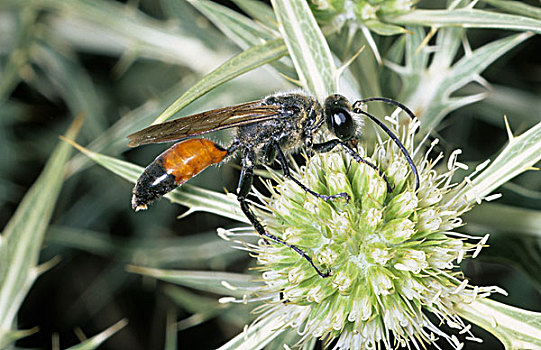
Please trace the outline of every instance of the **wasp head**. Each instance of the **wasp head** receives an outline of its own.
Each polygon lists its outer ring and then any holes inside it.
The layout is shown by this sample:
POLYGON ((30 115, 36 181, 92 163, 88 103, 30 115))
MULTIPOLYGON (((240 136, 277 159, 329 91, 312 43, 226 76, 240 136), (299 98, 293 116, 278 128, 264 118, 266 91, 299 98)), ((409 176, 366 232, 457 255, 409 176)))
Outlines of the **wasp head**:
POLYGON ((328 129, 331 132, 338 138, 343 141, 351 140, 357 133, 358 126, 352 115, 352 109, 348 100, 343 95, 335 94, 326 98, 324 104, 324 115, 328 129))

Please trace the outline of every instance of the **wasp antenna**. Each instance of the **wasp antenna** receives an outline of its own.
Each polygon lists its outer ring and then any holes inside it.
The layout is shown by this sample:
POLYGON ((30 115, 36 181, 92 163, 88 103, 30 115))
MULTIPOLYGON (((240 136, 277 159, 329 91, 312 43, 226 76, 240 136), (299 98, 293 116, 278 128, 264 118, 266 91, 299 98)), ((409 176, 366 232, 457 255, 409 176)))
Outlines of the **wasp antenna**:
POLYGON ((408 115, 412 120, 416 120, 418 119, 415 115, 408 107, 401 103, 395 100, 389 98, 383 97, 373 97, 369 98, 363 99, 354 102, 353 107, 355 113, 361 113, 357 111, 361 109, 361 105, 367 102, 376 101, 377 101, 393 105, 401 109, 408 114, 408 115))
MULTIPOLYGON (((406 158, 413 173, 415 177, 416 183, 416 189, 418 189, 420 185, 420 180, 418 172, 416 167, 409 153, 405 147, 395 134, 384 124, 378 119, 372 115, 364 111, 358 107, 354 107, 353 112, 365 115, 369 117, 373 121, 382 129, 383 129, 399 148, 406 158)), ((401 105, 401 104, 393 100, 390 100, 397 103, 401 105)), ((414 119, 416 117, 412 114, 414 119)), ((356 105, 358 101, 353 105, 356 105)))

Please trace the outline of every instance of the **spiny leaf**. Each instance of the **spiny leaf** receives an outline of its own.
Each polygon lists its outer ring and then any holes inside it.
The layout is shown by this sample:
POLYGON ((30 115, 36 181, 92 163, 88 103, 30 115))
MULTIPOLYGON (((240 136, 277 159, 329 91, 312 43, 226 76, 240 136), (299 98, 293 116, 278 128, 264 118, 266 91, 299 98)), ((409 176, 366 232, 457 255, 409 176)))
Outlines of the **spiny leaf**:
MULTIPOLYGON (((189 208, 189 213, 197 211, 205 211, 243 222, 248 222, 247 218, 243 215, 239 208, 237 201, 229 196, 187 184, 183 184, 182 186, 169 193, 164 196, 174 202, 185 206, 189 208)), ((61 138, 65 141, 69 143, 83 153, 100 165, 130 182, 135 183, 142 172, 143 168, 134 164, 91 151, 72 141, 66 138, 61 138)), ((129 195, 126 200, 129 201, 129 195)))
POLYGON ((503 0, 482 0, 483 2, 488 3, 496 7, 504 10, 508 12, 529 17, 533 17, 541 20, 541 8, 534 6, 529 5, 525 3, 519 1, 503 0))
POLYGON ((241 14, 226 7, 213 2, 201 1, 190 1, 190 3, 208 18, 229 38, 233 40, 240 46, 245 49, 251 46, 263 43, 268 40, 276 39, 276 36, 264 30, 255 22, 251 19, 241 14))
POLYGON ((462 8, 454 10, 415 10, 401 15, 390 17, 385 17, 385 21, 400 25, 414 25, 427 26, 450 27, 475 28, 480 28, 503 29, 521 31, 531 31, 537 33, 541 33, 541 21, 536 19, 515 15, 505 14, 475 9, 462 8))
POLYGON ((90 338, 85 340, 79 344, 69 348, 68 350, 91 350, 96 349, 108 339, 127 325, 128 323, 127 319, 122 319, 107 329, 100 333, 90 338))
POLYGON ((177 237, 158 238, 152 235, 146 238, 116 239, 104 233, 70 227, 53 226, 48 229, 48 242, 59 246, 86 251, 92 254, 113 258, 120 262, 125 261, 134 262, 144 258, 147 266, 161 266, 173 264, 180 267, 199 266, 203 264, 212 265, 218 260, 223 265, 232 264, 245 254, 238 250, 231 249, 231 243, 217 237, 216 232, 200 233, 196 235, 177 237))
POLYGON ((243 332, 239 334, 218 349, 219 350, 248 350, 261 349, 276 337, 286 330, 285 325, 283 320, 277 317, 264 317, 261 321, 251 325, 243 332))
POLYGON ((507 350, 530 349, 537 349, 541 348, 541 313, 533 312, 510 306, 488 299, 481 299, 469 304, 460 305, 457 310, 460 315, 495 335, 503 344, 507 350))
POLYGON ((279 22, 281 31, 303 87, 314 95, 322 102, 329 94, 338 92, 338 76, 331 52, 325 39, 310 9, 305 1, 293 0, 273 0, 272 2, 276 16, 279 22))
POLYGON ((380 35, 385 36, 390 36, 394 35, 403 34, 407 32, 407 30, 400 26, 384 23, 374 20, 372 21, 366 21, 365 24, 369 29, 380 35))
POLYGON ((287 53, 283 40, 277 39, 250 48, 237 55, 210 73, 193 86, 175 101, 164 111, 157 117, 153 124, 158 124, 164 122, 187 105, 217 86, 257 67, 278 59, 287 53))
MULTIPOLYGON (((13 334, 9 334, 18 310, 27 292, 39 274, 37 266, 39 253, 46 229, 50 219, 64 179, 64 166, 68 159, 72 149, 66 143, 60 143, 54 150, 41 174, 26 194, 16 211, 7 224, 1 236, 2 243, 0 247, 0 344, 2 348, 12 341, 13 334)), ((71 138, 76 136, 82 124, 83 118, 79 116, 73 123, 65 135, 71 138)))
POLYGON ((458 61, 454 65, 450 66, 458 47, 456 45, 461 36, 461 31, 455 28, 445 28, 438 31, 438 44, 442 44, 441 49, 434 55, 434 59, 428 68, 424 68, 426 54, 418 55, 414 49, 415 45, 408 43, 410 41, 417 43, 421 38, 407 38, 407 52, 406 67, 397 67, 392 64, 389 65, 402 76, 407 94, 404 98, 406 103, 421 119, 422 130, 429 131, 435 128, 446 114, 455 109, 483 98, 484 94, 471 95, 462 97, 451 97, 456 90, 471 82, 476 81, 484 69, 498 58, 531 36, 531 33, 523 33, 509 36, 505 38, 491 42, 475 50, 458 61))
POLYGON ((234 3, 246 13, 255 19, 264 24, 268 26, 272 27, 272 29, 277 29, 276 26, 277 22, 274 14, 271 7, 264 3, 263 2, 246 0, 233 0, 234 3))
POLYGON ((49 78, 57 87, 63 99, 73 114, 81 113, 85 115, 85 127, 82 131, 83 135, 88 135, 92 138, 99 136, 107 123, 104 119, 105 114, 102 99, 99 97, 91 78, 78 62, 72 58, 63 54, 57 48, 42 44, 32 50, 31 59, 47 74, 49 78))
POLYGON ((521 135, 510 139, 509 143, 492 163, 481 173, 473 179, 471 185, 464 188, 460 193, 466 203, 471 203, 484 197, 500 186, 514 177, 527 170, 532 169, 533 165, 541 160, 541 122, 521 135))
MULTIPOLYGON (((85 40, 78 39, 84 43, 91 42, 101 46, 105 41, 115 48, 115 55, 125 50, 136 50, 135 54, 145 57, 150 57, 165 61, 184 65, 200 72, 206 72, 216 65, 217 60, 221 61, 232 52, 223 46, 220 50, 211 50, 198 39, 189 35, 179 28, 172 26, 165 21, 161 22, 150 17, 132 6, 128 6, 112 1, 95 0, 91 1, 79 0, 44 0, 18 1, 13 3, 19 6, 22 4, 31 5, 37 8, 53 9, 60 18, 69 20, 69 26, 84 25, 85 40), (88 31, 88 25, 93 29, 88 31), (195 53, 198 59, 194 59, 195 53)), ((74 45, 82 45, 74 37, 60 31, 60 35, 65 36, 67 40, 72 40, 74 45)), ((99 47, 110 51, 111 47, 99 47)), ((63 30, 69 31, 70 27, 63 30)), ((82 27, 77 29, 83 31, 82 27)))
POLYGON ((150 268, 130 265, 126 268, 129 272, 136 273, 148 276, 171 283, 197 289, 208 292, 212 292, 216 294, 226 295, 241 296, 245 294, 247 289, 260 287, 260 283, 252 277, 246 274, 205 271, 200 271, 184 270, 186 271, 160 269, 150 268))
POLYGON ((507 232, 516 235, 531 235, 535 237, 541 238, 541 211, 496 203, 484 203, 483 205, 474 207, 470 212, 466 213, 464 217, 466 222, 489 227, 493 230, 499 232, 507 232), (515 219, 520 217, 520 221, 515 219))
MULTIPOLYGON (((245 50, 253 46, 257 46, 269 40, 278 39, 278 31, 268 29, 253 20, 217 3, 206 1, 191 1, 192 5, 198 9, 202 13, 220 29, 226 36, 237 44, 241 48, 245 50)), ((291 66, 277 60, 270 62, 270 64, 281 74, 288 77, 294 77, 296 73, 291 66)), ((260 5, 267 6, 253 1, 248 2, 241 1, 250 7, 260 5)), ((270 20, 268 18, 263 24, 268 24, 270 20)), ((270 13, 274 18, 274 13, 270 13)))

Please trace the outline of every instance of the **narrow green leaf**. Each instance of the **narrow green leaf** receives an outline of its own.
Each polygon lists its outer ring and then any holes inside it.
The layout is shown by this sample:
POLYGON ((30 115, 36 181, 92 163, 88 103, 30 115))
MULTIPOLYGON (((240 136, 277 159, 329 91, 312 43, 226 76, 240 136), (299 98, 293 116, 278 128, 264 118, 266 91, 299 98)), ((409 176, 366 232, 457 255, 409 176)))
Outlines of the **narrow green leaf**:
MULTIPOLYGON (((189 208, 189 213, 197 211, 203 211, 212 213, 242 222, 249 222, 247 218, 242 213, 235 198, 226 195, 187 184, 183 184, 182 186, 169 193, 164 196, 173 202, 183 205, 189 208)), ((100 165, 121 177, 133 183, 135 183, 142 172, 143 168, 134 164, 91 151, 83 147, 68 139, 62 138, 66 141, 100 165)), ((130 201, 129 194, 126 199, 130 201)))
POLYGON ((466 222, 487 227, 494 231, 513 233, 514 235, 523 234, 535 236, 541 239, 541 211, 494 203, 484 203, 483 205, 474 207, 470 212, 466 213, 464 217, 466 222))
MULTIPOLYGON (((221 316, 224 311, 223 309, 211 309, 206 312, 195 313, 175 323, 175 331, 178 332, 197 326, 205 322, 218 316, 221 316)), ((232 322, 228 322, 229 327, 233 326, 232 322)), ((170 298, 174 298, 173 296, 169 295, 170 298)), ((176 347, 172 349, 178 349, 176 347)))
POLYGON ((268 41, 263 44, 252 47, 235 56, 207 75, 182 95, 157 117, 153 124, 158 124, 164 122, 187 105, 215 87, 240 75, 265 64, 278 59, 287 53, 286 47, 281 39, 268 41))
MULTIPOLYGON (((435 54, 433 62, 427 70, 416 63, 418 59, 406 59, 407 65, 405 69, 400 68, 394 69, 401 74, 407 88, 408 93, 405 97, 405 103, 413 109, 421 119, 421 128, 426 131, 433 130, 449 112, 465 105, 482 99, 484 95, 473 95, 461 97, 451 97, 456 90, 471 82, 476 81, 477 77, 495 60, 531 36, 531 33, 521 33, 491 42, 475 50, 470 54, 463 57, 451 67, 448 67, 452 62, 456 45, 460 32, 453 28, 443 28, 438 35, 438 43, 448 44, 448 49, 441 49, 447 53, 442 52, 435 54)), ((407 55, 415 55, 409 49, 407 55)))
POLYGON ((250 350, 261 349, 275 338, 285 331, 286 329, 284 320, 280 317, 265 317, 260 322, 251 325, 241 333, 219 348, 217 350, 250 350))
POLYGON ((480 103, 469 107, 472 114, 490 124, 499 127, 501 126, 501 119, 502 113, 513 117, 508 120, 512 128, 518 128, 523 125, 533 125, 540 119, 541 101, 538 94, 534 91, 529 91, 507 86, 491 84, 491 90, 489 96, 480 103))
POLYGON ((231 248, 231 243, 219 238, 215 231, 207 233, 200 233, 196 235, 176 237, 156 237, 123 239, 113 238, 107 234, 89 230, 78 229, 70 227, 51 226, 48 231, 48 243, 89 252, 95 255, 114 258, 118 261, 134 262, 144 260, 147 266, 164 266, 172 264, 186 268, 205 265, 212 266, 218 262, 223 265, 228 265, 245 256, 244 252, 231 248))
POLYGON ((276 26, 277 21, 271 7, 266 4, 267 3, 257 1, 249 0, 233 0, 234 3, 241 9, 256 20, 274 29, 278 29, 276 26))
POLYGON ((128 265, 126 269, 130 272, 152 277, 160 280, 179 285, 196 289, 207 292, 211 292, 220 295, 224 295, 241 297, 245 294, 247 289, 259 288, 262 283, 253 277, 246 274, 236 273, 231 273, 208 271, 195 271, 185 270, 187 271, 159 269, 128 265))
POLYGON ((541 20, 541 8, 534 6, 529 5, 523 2, 518 1, 502 0, 481 0, 484 2, 509 12, 529 17, 533 17, 541 20))
MULTIPOLYGON (((432 62, 430 66, 431 72, 437 72, 438 70, 442 70, 446 71, 451 66, 464 39, 465 35, 465 30, 461 28, 442 28, 437 33, 436 47, 439 48, 434 52, 432 62)), ((468 59, 473 59, 476 54, 472 54, 468 59)), ((471 75, 467 77, 471 79, 471 75)), ((463 84, 462 80, 460 84, 463 84)))
MULTIPOLYGON (((230 39, 235 42, 238 46, 244 50, 262 43, 268 40, 279 39, 278 31, 270 30, 251 19, 240 14, 222 5, 208 1, 191 1, 192 4, 211 21, 230 39)), ((272 67, 285 76, 295 79, 296 75, 292 65, 285 63, 283 59, 269 62, 272 67)), ((240 3, 244 3, 251 8, 252 6, 259 7, 258 5, 267 6, 254 1, 240 1, 240 3)), ((269 18, 267 20, 264 24, 269 24, 269 18)), ((272 10, 270 14, 274 17, 272 10)))
POLYGON ((59 246, 82 250, 98 256, 107 256, 119 253, 120 249, 109 234, 101 233, 94 231, 69 227, 64 227, 53 225, 48 228, 47 239, 48 244, 59 245, 59 246))
MULTIPOLYGON (((10 53, 5 63, 1 65, 0 94, 0 102, 4 102, 15 88, 21 79, 20 74, 22 69, 28 62, 28 56, 35 41, 36 29, 36 19, 38 16, 38 12, 30 8, 25 11, 21 11, 18 15, 18 25, 13 32, 9 34, 15 38, 15 47, 10 48, 10 53)), ((4 28, 2 35, 8 35, 4 28)))
POLYGON ((537 33, 541 33, 541 21, 536 19, 516 15, 504 14, 482 10, 461 8, 454 10, 416 10, 396 16, 385 17, 384 20, 390 23, 401 25, 435 26, 442 27, 484 28, 497 29, 503 29, 521 31, 531 31, 537 33))
POLYGON ((483 328, 497 337, 503 344, 507 350, 530 349, 537 349, 541 348, 541 313, 533 312, 510 306, 488 299, 475 300, 472 304, 462 304, 455 310, 463 317, 483 328))
POLYGON ((90 350, 97 349, 101 345, 108 339, 127 325, 128 323, 127 319, 122 319, 107 329, 100 333, 90 338, 85 340, 79 344, 69 348, 68 350, 90 350))
POLYGON ((481 173, 473 179, 471 186, 467 186, 460 192, 459 196, 463 196, 464 200, 468 203, 472 203, 479 199, 484 197, 503 184, 521 173, 532 168, 535 164, 541 160, 541 122, 518 137, 513 137, 509 143, 492 163, 481 173))
MULTIPOLYGON (((217 29, 207 25, 204 16, 197 11, 187 0, 160 0, 159 5, 163 18, 167 23, 174 23, 174 25, 179 27, 185 32, 184 35, 193 37, 198 39, 211 49, 218 50, 223 47, 228 47, 231 45, 227 41, 223 40, 223 34, 217 29)), ((215 66, 224 61, 224 57, 223 59, 217 61, 215 66)), ((207 69, 204 73, 208 73, 207 69)), ((129 2, 127 5, 130 6, 129 2)), ((197 57, 196 55, 192 57, 197 57)))
MULTIPOLYGON (((64 179, 64 166, 68 159, 72 149, 66 143, 60 143, 53 152, 40 176, 28 191, 19 205, 15 213, 5 227, 0 238, 3 242, 0 246, 0 348, 4 347, 12 340, 8 334, 13 324, 18 310, 27 292, 39 274, 37 266, 39 253, 46 229, 50 219, 64 179)), ((76 136, 82 124, 82 118, 77 118, 67 132, 66 136, 72 138, 76 136)))
POLYGON ((101 134, 107 123, 105 120, 105 112, 103 104, 103 99, 99 97, 91 78, 78 62, 71 57, 64 55, 56 48, 43 44, 35 47, 32 51, 31 60, 35 63, 46 73, 49 79, 57 88, 68 107, 73 115, 80 113, 85 114, 85 127, 82 132, 91 139, 101 134))
POLYGON ((272 0, 274 10, 279 23, 280 30, 284 38, 290 55, 293 61, 302 85, 305 89, 313 94, 322 102, 329 94, 338 92, 338 76, 331 52, 327 43, 306 1, 302 0, 272 0))
POLYGON ((210 20, 229 38, 235 41, 241 47, 245 49, 255 45, 261 44, 268 40, 276 39, 276 36, 259 27, 258 23, 247 17, 222 5, 213 2, 205 1, 192 1, 189 2, 210 20))
MULTIPOLYGON (((273 339, 270 343, 265 346, 265 350, 284 350, 286 349, 284 345, 285 344, 289 345, 298 344, 301 338, 296 329, 292 328, 288 328, 277 337, 273 339)), ((298 350, 317 350, 316 345, 318 342, 318 338, 312 337, 309 341, 301 342, 302 346, 299 343, 298 350)))
POLYGON ((512 35, 502 39, 491 42, 473 51, 470 55, 466 55, 459 60, 456 64, 454 64, 448 75, 454 77, 454 81, 446 83, 449 85, 449 89, 455 90, 463 86, 468 82, 471 81, 474 74, 479 74, 498 58, 502 56, 510 50, 531 37, 532 37, 532 33, 519 33, 521 34, 512 35))
MULTIPOLYGON (((464 69, 461 76, 456 76, 450 73, 452 63, 456 58, 457 53, 464 38, 465 30, 461 28, 442 28, 437 31, 436 44, 437 50, 431 54, 429 48, 424 41, 431 33, 424 35, 424 29, 418 27, 413 30, 416 36, 421 33, 421 37, 414 39, 407 36, 406 64, 407 62, 406 74, 403 74, 402 79, 404 86, 406 104, 411 107, 422 120, 421 127, 425 132, 429 132, 435 128, 441 120, 445 116, 452 110, 459 107, 456 103, 452 109, 450 97, 457 85, 461 86, 475 80, 481 71, 472 69, 482 61, 473 57, 476 53, 472 53, 469 57, 471 61, 470 70, 464 69), (432 54, 433 58, 427 69, 429 59, 432 54), (455 83, 460 80, 460 84, 455 83), (421 48, 420 52, 416 52, 421 48)), ((499 56, 493 55, 490 59, 495 59, 499 56)))
MULTIPOLYGON (((34 327, 34 328, 22 330, 10 330, 2 331, 1 334, 0 339, 2 347, 3 349, 5 345, 14 343, 18 340, 25 337, 29 336, 39 331, 39 327, 34 327)), ((12 349, 9 347, 7 347, 7 349, 12 349)))
POLYGON ((213 50, 204 45, 201 40, 192 36, 167 22, 154 19, 133 7, 112 1, 96 0, 18 0, 12 1, 15 6, 32 6, 43 9, 52 9, 62 19, 56 23, 63 27, 57 33, 77 47, 82 45, 86 48, 90 47, 93 51, 97 48, 118 54, 128 50, 136 50, 136 54, 142 56, 183 65, 199 72, 206 72, 216 66, 216 62, 222 61, 232 53, 228 48, 222 47, 217 50, 213 50), (80 32, 84 32, 84 37, 78 36, 80 32), (195 54, 198 59, 194 59, 195 54))
MULTIPOLYGON (((417 116, 421 116, 420 110, 424 99, 416 98, 418 92, 418 88, 427 78, 422 74, 425 70, 430 58, 430 54, 426 46, 422 45, 423 39, 426 35, 425 30, 421 27, 408 27, 412 34, 403 36, 405 43, 404 47, 405 51, 405 66, 400 66, 396 63, 403 59, 401 56, 396 56, 394 61, 386 63, 390 68, 400 75, 405 93, 401 98, 408 106, 415 109, 417 116)), ((440 30, 440 35, 442 35, 440 30)))
MULTIPOLYGON (((92 151, 116 155, 128 148, 126 136, 147 126, 154 120, 155 116, 165 109, 173 101, 178 97, 178 91, 184 87, 185 82, 180 82, 159 95, 157 100, 151 99, 147 101, 139 107, 127 113, 120 119, 115 122, 112 126, 90 142, 86 147, 92 151)), ((78 153, 68 162, 69 166, 68 175, 75 173, 86 167, 92 161, 83 154, 78 153)))
POLYGON ((222 303, 214 296, 202 296, 197 291, 193 292, 185 288, 169 284, 164 286, 164 292, 173 302, 191 313, 190 316, 178 321, 174 330, 180 331, 194 327, 210 319, 218 317, 229 326, 241 328, 253 319, 250 312, 253 306, 248 303, 241 305, 237 303, 222 303))
POLYGON ((177 323, 177 315, 176 310, 173 308, 167 312, 165 337, 165 341, 164 350, 178 350, 177 338, 177 334, 179 330, 177 323))
POLYGON ((179 306, 190 313, 195 314, 197 313, 210 316, 215 315, 227 305, 224 304, 220 304, 214 295, 214 297, 204 296, 198 293, 191 292, 186 289, 172 285, 165 285, 164 292, 179 306))
POLYGON ((385 23, 375 20, 372 21, 365 21, 364 24, 371 30, 380 35, 385 36, 389 36, 407 33, 406 29, 400 26, 385 23))

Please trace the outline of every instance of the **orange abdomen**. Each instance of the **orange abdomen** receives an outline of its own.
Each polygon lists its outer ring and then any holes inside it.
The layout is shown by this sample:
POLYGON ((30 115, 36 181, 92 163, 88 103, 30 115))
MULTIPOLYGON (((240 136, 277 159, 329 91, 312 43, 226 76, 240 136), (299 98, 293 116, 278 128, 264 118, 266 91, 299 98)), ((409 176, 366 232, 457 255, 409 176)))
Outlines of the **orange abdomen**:
POLYGON ((221 162, 227 154, 227 151, 222 148, 218 145, 211 141, 206 139, 188 139, 174 145, 159 156, 156 160, 163 168, 167 173, 173 175, 177 184, 180 185, 196 175, 209 166, 221 162))
POLYGON ((152 163, 148 165, 140 176, 133 190, 132 203, 133 209, 137 211, 147 208, 148 204, 166 194, 190 179, 209 166, 218 163, 224 159, 228 152, 210 140, 202 139, 189 139, 184 141, 177 143, 157 157, 152 163))

